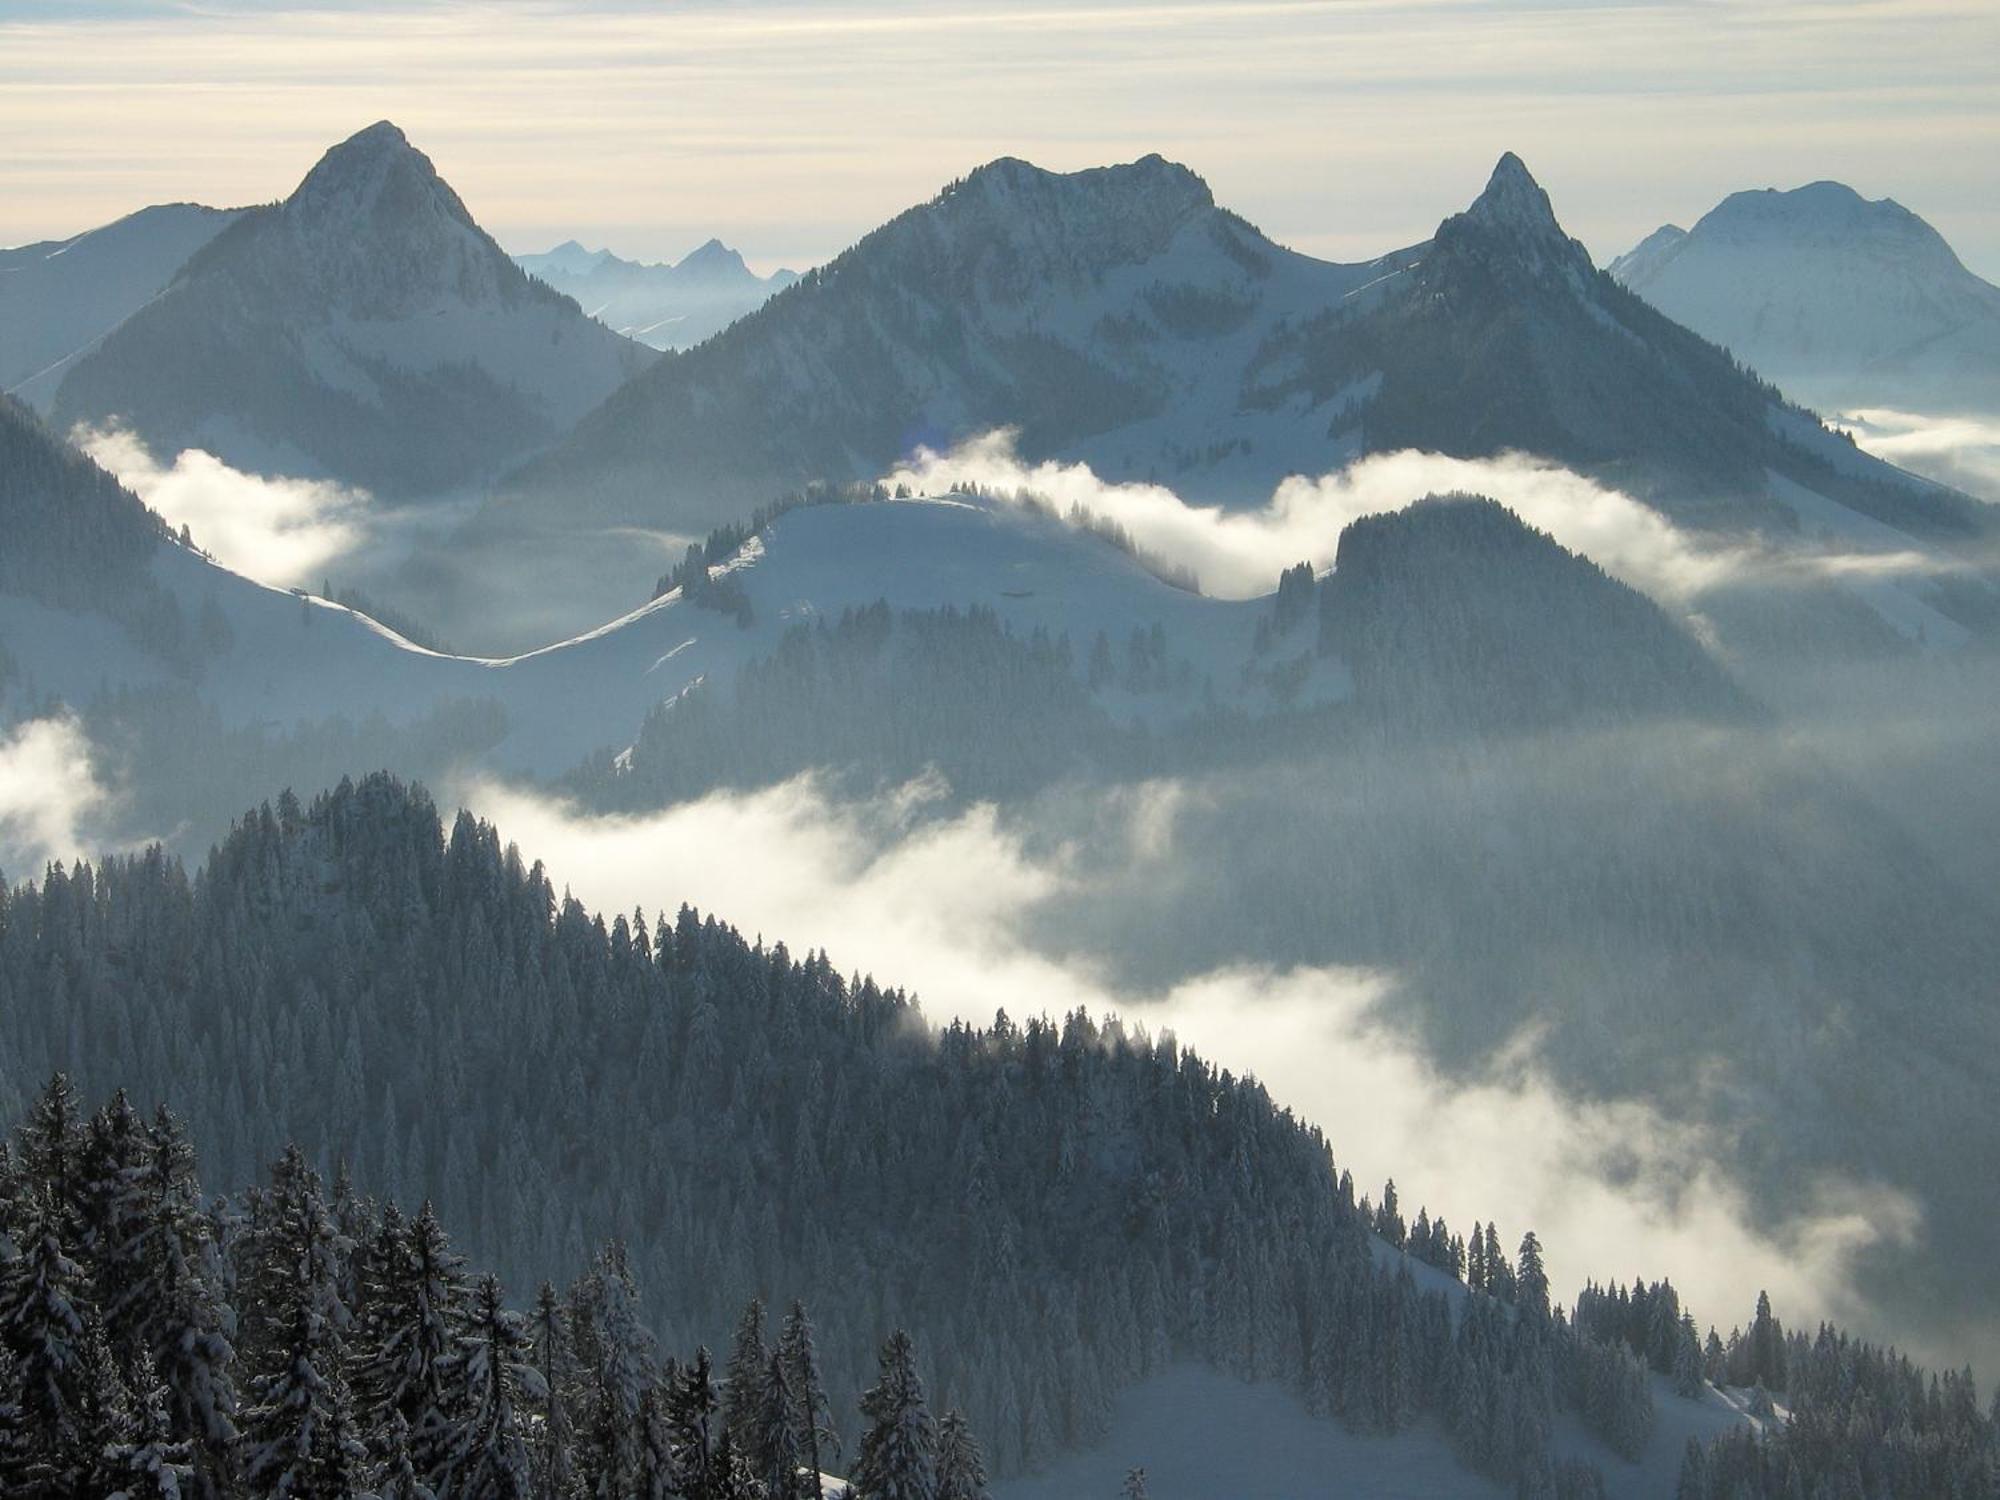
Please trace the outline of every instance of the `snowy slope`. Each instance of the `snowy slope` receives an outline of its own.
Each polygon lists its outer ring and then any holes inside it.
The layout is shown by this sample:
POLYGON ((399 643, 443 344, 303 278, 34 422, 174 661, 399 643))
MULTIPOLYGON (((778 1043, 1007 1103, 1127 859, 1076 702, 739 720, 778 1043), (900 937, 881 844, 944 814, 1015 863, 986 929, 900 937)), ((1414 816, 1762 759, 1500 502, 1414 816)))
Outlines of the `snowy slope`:
POLYGON ((462 202, 395 126, 383 121, 330 150, 284 203, 247 211, 188 264, 171 285, 66 372, 53 398, 57 425, 119 420, 133 427, 162 458, 190 446, 206 447, 237 467, 322 474, 391 495, 425 495, 461 488, 553 438, 655 354, 583 316, 571 301, 524 274, 476 224, 462 202))
POLYGON ((2000 290, 1968 271, 1934 228, 1892 199, 1869 201, 1840 183, 1819 182, 1789 191, 1765 190, 1734 193, 1685 232, 1668 225, 1609 266, 1612 275, 1676 320, 1724 345, 1790 394, 1824 410, 1857 405, 1933 410, 2000 410, 2000 290))
POLYGON ((46 410, 65 368, 164 288, 189 258, 238 217, 235 212, 182 203, 153 206, 70 239, 0 250, 0 388, 46 410))
MULTIPOLYGON (((227 621, 230 644, 203 672, 199 691, 233 724, 289 725, 334 715, 407 722, 450 700, 489 699, 503 706, 508 730, 494 757, 504 769, 557 774, 596 749, 629 744, 649 708, 705 677, 727 687, 741 664, 770 654, 788 627, 884 599, 897 610, 986 604, 1021 634, 1040 626, 1070 637, 1080 664, 1099 630, 1121 644, 1136 629, 1164 628, 1171 660, 1190 662, 1191 686, 1178 696, 1105 696, 1111 712, 1128 717, 1174 717, 1198 707, 1206 681, 1223 701, 1268 708, 1268 690, 1242 681, 1258 620, 1269 604, 1210 600, 1166 586, 1111 546, 1057 522, 995 502, 951 498, 809 508, 786 515, 748 545, 731 568, 755 610, 751 627, 671 594, 580 638, 506 661, 447 657, 420 650, 341 606, 250 583, 177 546, 162 546, 152 567, 192 621, 213 607, 227 621)), ((37 691, 82 701, 103 686, 167 681, 169 670, 95 616, 61 616, 27 600, 0 594, 0 635, 37 691)), ((1338 663, 1313 661, 1303 701, 1340 698, 1349 685, 1338 663)))
POLYGON ((586 313, 624 335, 661 350, 689 348, 716 334, 798 279, 797 273, 784 269, 762 278, 750 270, 737 252, 713 238, 674 264, 649 264, 625 260, 606 250, 589 251, 572 239, 544 254, 515 256, 518 265, 551 286, 575 299, 586 313))

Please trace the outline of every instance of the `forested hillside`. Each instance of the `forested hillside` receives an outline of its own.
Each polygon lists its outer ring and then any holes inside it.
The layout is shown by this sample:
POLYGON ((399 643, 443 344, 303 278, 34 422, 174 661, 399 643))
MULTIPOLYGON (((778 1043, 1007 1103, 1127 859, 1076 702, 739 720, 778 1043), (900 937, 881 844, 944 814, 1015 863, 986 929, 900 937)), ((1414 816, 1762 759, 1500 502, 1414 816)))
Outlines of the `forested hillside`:
POLYGON ((153 579, 146 566, 158 547, 171 542, 167 525, 100 467, 56 438, 27 407, 0 393, 0 547, 0 592, 19 594, 55 609, 97 611, 117 621, 136 643, 176 663, 201 649, 177 601, 153 579))
POLYGON ((598 1240, 621 1239, 666 1345, 719 1340, 745 1299, 802 1297, 821 1311, 827 1389, 838 1410, 854 1405, 884 1329, 906 1325, 929 1352, 940 1398, 965 1410, 1003 1472, 1029 1467, 1097 1435, 1118 1387, 1188 1352, 1247 1377, 1292 1381, 1317 1408, 1369 1431, 1442 1421, 1472 1466, 1503 1478, 1553 1476, 1548 1437, 1558 1404, 1574 1407, 1618 1449, 1644 1430, 1651 1391, 1551 1309, 1531 1238, 1514 1270, 1490 1230, 1467 1241, 1424 1216, 1411 1243, 1391 1195, 1372 1210, 1335 1168, 1326 1143, 1258 1088, 1158 1039, 1081 1015, 931 1031, 906 996, 758 944, 685 909, 675 921, 592 917, 465 815, 446 837, 428 800, 380 777, 316 800, 256 812, 193 879, 159 853, 51 872, 0 905, 0 1000, 9 1090, 19 1108, 39 1074, 61 1065, 93 1089, 122 1074, 136 1098, 165 1100, 210 1142, 223 1180, 243 1180, 295 1139, 347 1163, 358 1189, 410 1204, 427 1198, 515 1287, 573 1272, 598 1240), (1454 1315, 1454 1297, 1411 1272, 1419 1262, 1466 1273, 1491 1296, 1454 1315), (1412 1253, 1385 1258, 1377 1231, 1412 1253))
POLYGON ((1696 1323, 1665 1283, 1586 1294, 1572 1316, 1554 1304, 1533 1234, 1510 1257, 1490 1225, 1461 1234, 1396 1202, 1359 1200, 1315 1130, 1172 1042, 1081 1015, 930 1030, 908 998, 683 911, 675 921, 592 917, 467 815, 446 835, 427 799, 381 777, 253 814, 193 878, 159 853, 51 872, 0 901, 0 1013, 13 1109, 31 1116, 5 1176, 0 1302, 8 1337, 8 1471, 59 1495, 102 1462, 142 1478, 188 1469, 223 1494, 338 1493, 343 1473, 443 1474, 439 1495, 510 1493, 466 1473, 531 1465, 568 1431, 582 1474, 655 1461, 640 1435, 661 1424, 669 1496, 744 1497, 720 1457, 690 1481, 691 1454, 770 1451, 771 1433, 746 1439, 752 1370, 769 1371, 763 1332, 737 1315, 751 1297, 816 1307, 827 1410, 866 1413, 855 1460, 865 1493, 895 1447, 869 1434, 917 1399, 912 1357, 887 1331, 912 1329, 939 1405, 962 1407, 1002 1473, 1031 1468, 1098 1436, 1118 1388, 1188 1354, 1249 1379, 1289 1383, 1313 1410, 1366 1432, 1433 1424, 1465 1465, 1540 1497, 1615 1494, 1594 1469, 1553 1457, 1557 1415, 1585 1424, 1612 1466, 1645 1450, 1654 1422, 1653 1369, 1694 1393, 1704 1377, 1791 1391, 1796 1434, 1688 1459, 1701 1472, 1815 1473, 1859 1462, 1886 1477, 1870 1494, 1919 1497, 1939 1475, 1978 1497, 1989 1434, 1967 1378, 1910 1408, 1922 1378, 1897 1358, 1823 1334, 1810 1350, 1761 1310, 1750 1332, 1700 1350, 1696 1323), (215 1144, 223 1181, 277 1157, 269 1185, 219 1211, 203 1211, 182 1127, 115 1102, 85 1129, 64 1084, 36 1092, 29 1078, 57 1064, 165 1101, 215 1144), (493 1283, 460 1274, 445 1223, 518 1288, 576 1274, 599 1241, 615 1240, 566 1300, 544 1292, 529 1333, 493 1283), (673 1349, 738 1335, 724 1443, 707 1360, 653 1374, 641 1321, 673 1349), (330 1195, 293 1139, 342 1164, 330 1195), (545 1382, 563 1400, 564 1422, 533 1416, 545 1382), (1856 1387, 1902 1405, 1855 1414, 1856 1387), (371 1205, 375 1198, 428 1205, 410 1218, 371 1205))

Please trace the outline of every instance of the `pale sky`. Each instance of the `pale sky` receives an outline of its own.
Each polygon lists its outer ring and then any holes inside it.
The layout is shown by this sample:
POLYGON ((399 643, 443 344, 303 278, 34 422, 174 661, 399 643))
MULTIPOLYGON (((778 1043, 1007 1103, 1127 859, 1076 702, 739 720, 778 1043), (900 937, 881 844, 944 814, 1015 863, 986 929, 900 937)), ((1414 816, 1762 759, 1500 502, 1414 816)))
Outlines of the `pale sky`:
POLYGON ((1086 4, 862 0, 567 4, 549 0, 277 0, 0 0, 0 245, 65 236, 155 201, 239 204, 283 197, 329 144, 381 117, 400 123, 510 251, 539 250, 569 236, 647 259, 677 256, 713 233, 763 267, 813 264, 981 162, 1008 153, 1064 170, 1160 152, 1201 172, 1220 200, 1290 246, 1335 259, 1361 259, 1420 239, 1475 194, 1501 150, 1517 150, 1550 191, 1563 221, 1601 257, 1623 250, 1663 220, 1688 224, 1729 191, 1831 178, 1904 203, 1937 225, 1975 271, 2000 281, 2000 0, 1269 0, 1086 4))

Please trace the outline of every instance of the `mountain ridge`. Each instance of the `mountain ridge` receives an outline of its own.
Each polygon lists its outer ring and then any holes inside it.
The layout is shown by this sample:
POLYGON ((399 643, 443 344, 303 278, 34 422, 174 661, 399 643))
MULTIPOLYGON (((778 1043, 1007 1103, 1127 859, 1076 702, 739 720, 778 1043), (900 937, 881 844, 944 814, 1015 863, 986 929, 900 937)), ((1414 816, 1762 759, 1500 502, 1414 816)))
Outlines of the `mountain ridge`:
POLYGON ((452 491, 554 436, 654 354, 588 320, 572 301, 521 272, 478 225, 459 196, 398 128, 383 120, 327 150, 284 201, 246 211, 191 258, 168 287, 68 371, 53 397, 59 425, 120 423, 163 456, 198 445, 240 468, 333 478, 395 497, 452 491))

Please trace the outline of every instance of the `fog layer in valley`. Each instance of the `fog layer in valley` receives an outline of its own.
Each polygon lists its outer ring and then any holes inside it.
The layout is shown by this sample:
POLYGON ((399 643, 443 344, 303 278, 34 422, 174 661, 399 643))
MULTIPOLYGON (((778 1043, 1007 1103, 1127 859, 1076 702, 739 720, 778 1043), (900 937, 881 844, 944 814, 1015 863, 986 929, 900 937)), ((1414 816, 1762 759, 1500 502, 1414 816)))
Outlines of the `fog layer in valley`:
POLYGON ((1921 1233, 1921 1214, 1904 1194, 1831 1175, 1812 1185, 1809 1210, 1766 1230, 1732 1176, 1728 1141, 1627 1099, 1579 1104, 1548 1080, 1528 1035, 1475 1085, 1439 1072, 1397 1018, 1401 993, 1395 974, 1358 968, 1232 964, 1164 985, 1128 987, 1107 964, 1038 939, 1036 913, 1058 906, 1076 910, 1105 895, 1096 860, 1129 856, 1150 873, 1192 856, 1175 826, 1186 789, 1165 782, 1119 793, 1097 828, 1095 858, 1048 830, 1021 829, 986 805, 932 818, 922 814, 941 787, 919 783, 865 802, 835 802, 808 776, 750 795, 717 794, 644 818, 593 817, 548 797, 482 780, 457 789, 465 802, 542 858, 585 904, 608 911, 689 902, 801 950, 825 945, 837 964, 915 988, 932 1020, 989 1021, 995 1011, 1060 1013, 1079 1006, 1170 1030, 1222 1065, 1261 1077, 1277 1097, 1326 1129, 1336 1156, 1372 1192, 1394 1173, 1407 1206, 1423 1203, 1462 1227, 1505 1203, 1532 1221, 1502 1226, 1505 1237, 1534 1226, 1549 1246, 1553 1271, 1565 1291, 1636 1264, 1672 1277, 1701 1315, 1727 1326, 1766 1288, 1797 1316, 1868 1320, 1852 1278, 1854 1254, 1876 1244, 1905 1245, 1921 1233))

